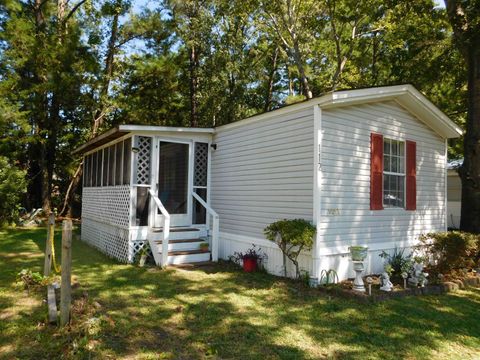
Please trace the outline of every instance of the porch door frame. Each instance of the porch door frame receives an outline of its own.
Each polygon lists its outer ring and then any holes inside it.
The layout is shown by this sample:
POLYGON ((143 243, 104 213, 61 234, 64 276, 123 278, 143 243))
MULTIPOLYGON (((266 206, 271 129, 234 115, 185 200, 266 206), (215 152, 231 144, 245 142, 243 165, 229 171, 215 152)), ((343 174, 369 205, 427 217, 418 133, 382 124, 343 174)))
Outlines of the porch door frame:
MULTIPOLYGON (((160 198, 158 191, 160 159, 160 142, 179 143, 188 145, 188 172, 187 195, 187 214, 170 214, 171 219, 170 226, 173 227, 187 227, 192 225, 193 197, 192 193, 193 191, 193 150, 194 142, 190 139, 182 139, 159 136, 155 136, 153 139, 153 145, 151 180, 151 186, 160 198)), ((159 213, 158 208, 155 206, 153 215, 154 223, 154 227, 161 227, 163 215, 159 213)))

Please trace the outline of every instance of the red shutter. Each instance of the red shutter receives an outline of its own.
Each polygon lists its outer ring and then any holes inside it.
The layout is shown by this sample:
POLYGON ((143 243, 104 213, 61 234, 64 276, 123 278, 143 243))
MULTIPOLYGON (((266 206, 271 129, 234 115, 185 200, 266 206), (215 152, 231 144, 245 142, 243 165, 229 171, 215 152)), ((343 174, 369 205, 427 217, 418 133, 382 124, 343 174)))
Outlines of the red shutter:
POLYGON ((383 210, 383 136, 379 134, 371 133, 371 159, 370 194, 370 210, 383 210))
POLYGON ((406 210, 416 210, 416 142, 410 141, 406 141, 406 207, 405 205, 406 210))

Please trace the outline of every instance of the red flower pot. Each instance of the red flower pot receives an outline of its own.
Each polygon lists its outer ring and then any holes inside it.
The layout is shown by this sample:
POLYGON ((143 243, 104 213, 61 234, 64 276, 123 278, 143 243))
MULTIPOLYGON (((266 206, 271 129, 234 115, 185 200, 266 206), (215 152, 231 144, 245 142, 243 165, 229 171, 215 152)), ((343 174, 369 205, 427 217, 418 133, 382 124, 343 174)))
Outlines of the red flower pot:
POLYGON ((257 270, 257 259, 255 258, 244 258, 243 261, 243 268, 245 272, 253 272, 257 270))

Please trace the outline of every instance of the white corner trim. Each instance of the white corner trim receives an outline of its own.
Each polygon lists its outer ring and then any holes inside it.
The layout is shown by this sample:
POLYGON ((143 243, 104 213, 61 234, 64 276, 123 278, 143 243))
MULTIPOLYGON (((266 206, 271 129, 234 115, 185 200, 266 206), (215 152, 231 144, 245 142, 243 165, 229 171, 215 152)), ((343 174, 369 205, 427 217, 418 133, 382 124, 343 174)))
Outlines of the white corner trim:
POLYGON ((444 168, 444 219, 445 223, 444 226, 444 230, 447 231, 448 229, 448 139, 445 139, 444 168))
POLYGON ((322 173, 321 155, 322 149, 322 110, 319 105, 314 105, 314 149, 313 180, 314 181, 313 188, 313 220, 317 228, 313 252, 317 255, 320 244, 321 238, 319 234, 318 227, 320 223, 321 213, 321 195, 322 173))

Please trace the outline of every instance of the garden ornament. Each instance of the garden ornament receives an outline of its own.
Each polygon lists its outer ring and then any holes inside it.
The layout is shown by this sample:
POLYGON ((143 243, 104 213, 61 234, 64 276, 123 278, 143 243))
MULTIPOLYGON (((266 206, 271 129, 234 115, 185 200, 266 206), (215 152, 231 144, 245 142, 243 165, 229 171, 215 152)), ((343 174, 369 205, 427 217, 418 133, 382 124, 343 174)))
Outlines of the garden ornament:
POLYGON ((410 285, 415 287, 418 286, 420 279, 422 275, 424 266, 422 263, 416 262, 413 265, 413 267, 410 278, 409 278, 408 282, 410 285))
POLYGON ((356 291, 362 292, 366 292, 366 291, 363 280, 361 275, 364 270, 364 265, 363 261, 353 261, 353 268, 356 274, 355 277, 353 284, 353 290, 356 291))
POLYGON ((370 297, 372 292, 372 287, 373 279, 371 277, 367 277, 366 280, 366 281, 368 285, 368 291, 370 297))
POLYGON ((387 272, 384 272, 381 276, 381 281, 382 287, 381 285, 380 290, 384 291, 389 292, 392 290, 393 286, 392 282, 390 281, 390 277, 387 272))
POLYGON ((404 289, 408 288, 407 287, 407 283, 408 273, 406 272, 402 272, 401 275, 402 279, 403 277, 404 285, 404 289))

